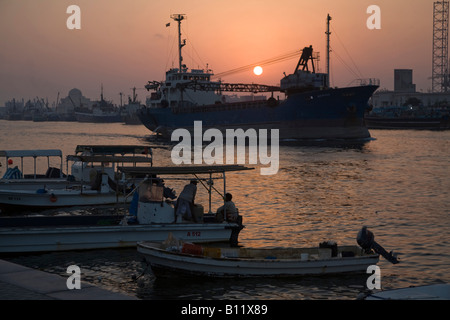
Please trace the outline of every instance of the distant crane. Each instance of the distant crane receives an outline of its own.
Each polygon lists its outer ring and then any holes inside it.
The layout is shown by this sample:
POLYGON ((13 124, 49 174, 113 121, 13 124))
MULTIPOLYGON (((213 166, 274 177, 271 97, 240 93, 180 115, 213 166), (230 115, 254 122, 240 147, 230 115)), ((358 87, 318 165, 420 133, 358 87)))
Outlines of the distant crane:
POLYGON ((432 92, 446 92, 450 86, 449 79, 448 40, 449 16, 449 1, 435 1, 433 8, 433 43, 432 66, 432 92))

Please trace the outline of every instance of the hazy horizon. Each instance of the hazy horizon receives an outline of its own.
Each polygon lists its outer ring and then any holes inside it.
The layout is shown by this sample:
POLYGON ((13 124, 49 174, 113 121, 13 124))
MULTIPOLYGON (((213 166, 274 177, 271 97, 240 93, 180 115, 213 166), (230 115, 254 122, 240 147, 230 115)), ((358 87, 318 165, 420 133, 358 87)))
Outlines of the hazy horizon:
MULTIPOLYGON (((288 0, 273 1, 257 0, 238 1, 176 0, 133 0, 129 1, 109 0, 39 0, 0 0, 0 106, 10 99, 32 99, 38 97, 54 102, 58 93, 64 98, 72 88, 79 88, 85 96, 93 100, 100 98, 100 87, 103 83, 105 98, 119 104, 121 91, 125 98, 133 93, 131 88, 137 87, 139 98, 144 102, 148 92, 142 88, 150 80, 163 80, 167 69, 178 66, 177 45, 177 25, 169 16, 176 13, 186 14, 187 18, 182 25, 182 36, 188 43, 183 49, 184 63, 190 68, 210 68, 216 74, 294 51, 310 45, 320 54, 320 70, 325 72, 325 26, 327 13, 331 15, 331 86, 347 86, 356 78, 378 78, 381 82, 380 88, 393 89, 394 69, 413 69, 413 80, 418 91, 426 92, 431 88, 432 60, 433 0, 387 1, 344 0, 340 1, 324 0, 310 1, 288 0), (67 7, 74 4, 81 8, 81 30, 69 30, 65 24, 71 14, 66 13, 67 7), (378 5, 381 10, 381 29, 369 30, 365 24, 370 15, 366 11, 370 5, 378 5)), ((223 81, 277 85, 282 76, 293 72, 299 57, 265 67, 262 75, 257 76, 251 71, 223 77, 223 81)))

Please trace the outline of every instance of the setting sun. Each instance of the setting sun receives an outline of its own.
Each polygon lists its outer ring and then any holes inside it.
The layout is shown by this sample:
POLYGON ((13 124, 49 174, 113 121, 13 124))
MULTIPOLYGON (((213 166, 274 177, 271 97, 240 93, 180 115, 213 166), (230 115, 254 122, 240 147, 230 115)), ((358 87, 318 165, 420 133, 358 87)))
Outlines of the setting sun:
POLYGON ((259 76, 260 75, 263 73, 263 70, 261 66, 256 66, 253 70, 254 74, 259 76))

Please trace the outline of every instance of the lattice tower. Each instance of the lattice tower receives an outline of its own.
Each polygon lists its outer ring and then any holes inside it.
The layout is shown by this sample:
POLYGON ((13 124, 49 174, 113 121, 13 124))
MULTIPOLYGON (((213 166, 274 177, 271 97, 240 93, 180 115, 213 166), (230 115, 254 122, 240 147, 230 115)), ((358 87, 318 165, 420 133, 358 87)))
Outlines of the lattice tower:
POLYGON ((449 16, 449 1, 438 1, 434 2, 433 13, 433 45, 432 78, 432 92, 446 92, 449 86, 448 75, 448 68, 449 64, 448 59, 448 38, 449 16))

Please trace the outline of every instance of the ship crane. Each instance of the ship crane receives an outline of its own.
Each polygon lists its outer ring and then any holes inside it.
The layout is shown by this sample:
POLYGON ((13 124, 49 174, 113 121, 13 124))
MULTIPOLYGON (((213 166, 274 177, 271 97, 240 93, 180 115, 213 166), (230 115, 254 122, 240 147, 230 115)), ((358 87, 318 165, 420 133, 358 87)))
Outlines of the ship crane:
POLYGON ((314 57, 313 56, 313 49, 311 44, 309 47, 305 47, 302 52, 302 54, 301 56, 294 72, 295 73, 297 72, 300 66, 302 66, 302 71, 309 71, 308 65, 308 61, 310 61, 311 59, 312 71, 314 74, 315 72, 315 67, 313 61, 314 57))

